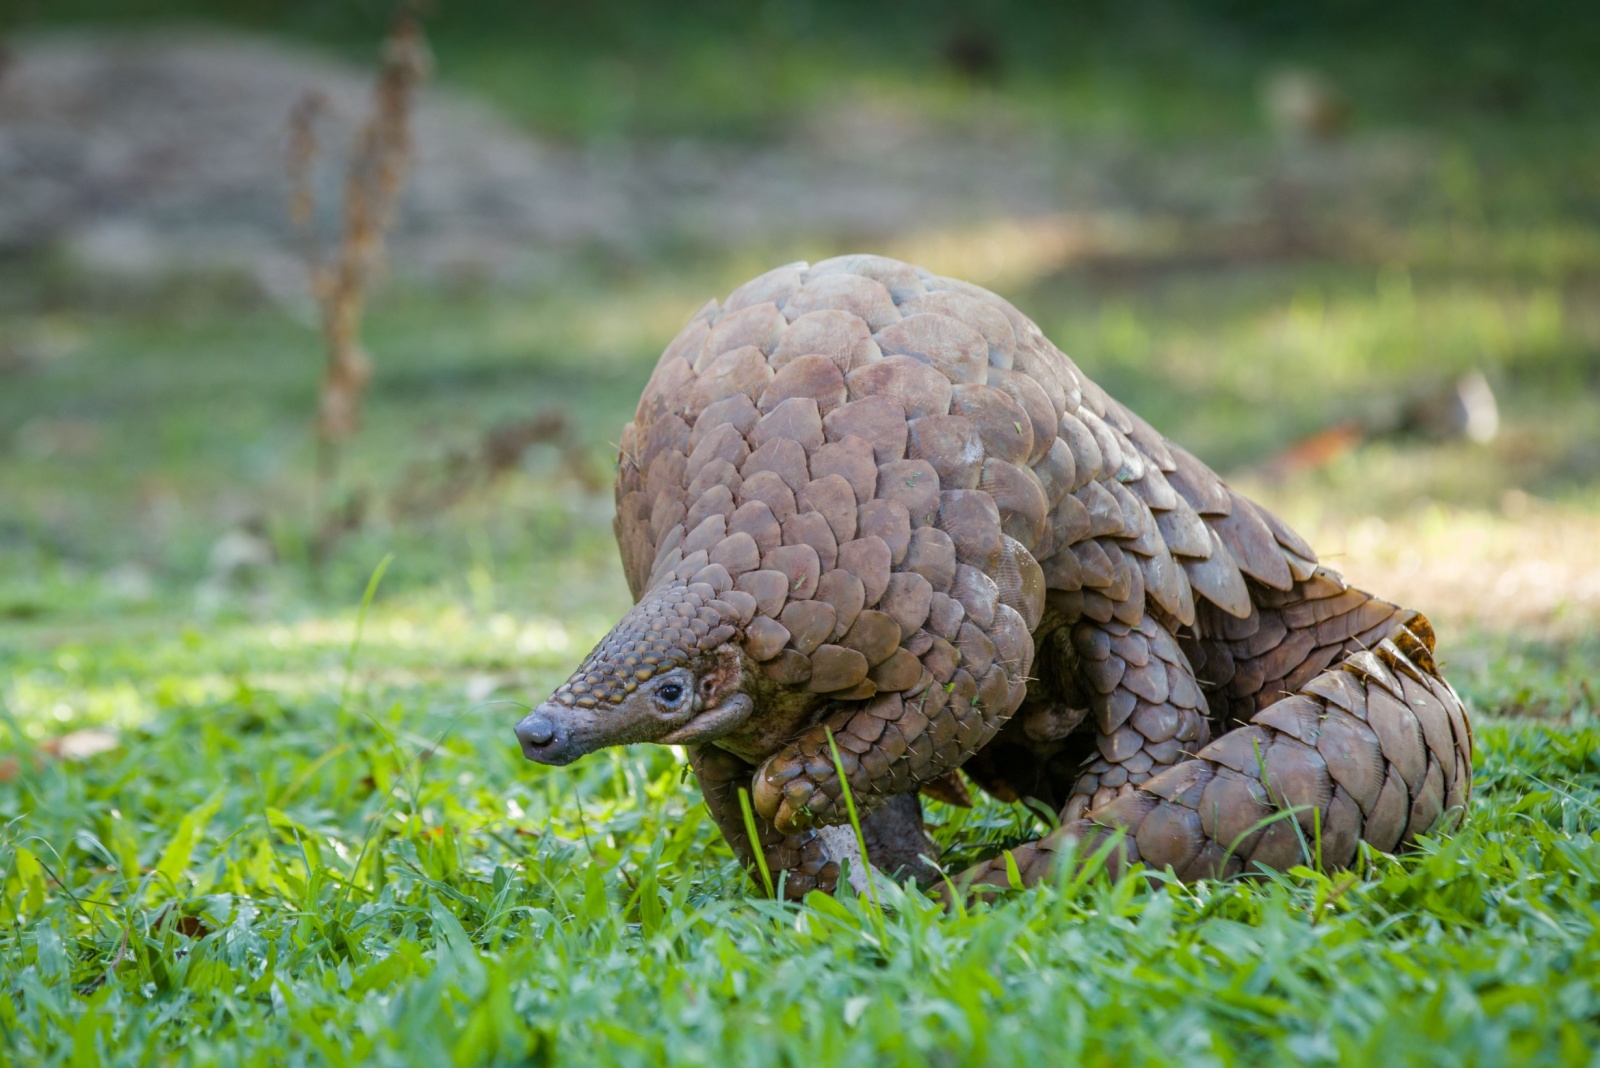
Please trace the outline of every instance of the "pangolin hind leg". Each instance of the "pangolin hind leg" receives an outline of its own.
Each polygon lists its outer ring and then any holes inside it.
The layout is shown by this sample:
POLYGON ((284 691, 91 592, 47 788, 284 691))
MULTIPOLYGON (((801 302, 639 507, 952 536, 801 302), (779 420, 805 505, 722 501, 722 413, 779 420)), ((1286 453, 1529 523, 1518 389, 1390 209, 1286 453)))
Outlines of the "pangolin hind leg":
POLYGON ((1238 618, 1203 600, 1198 606, 1196 627, 1182 627, 1149 610, 1138 626, 1084 619, 1070 628, 1077 664, 1092 698, 1099 758, 1087 761, 1061 817, 1068 822, 1108 803, 1200 749, 1211 737, 1248 722, 1257 711, 1288 695, 1336 661, 1379 642, 1413 614, 1346 584, 1336 572, 1322 568, 1283 591, 1251 582, 1249 614, 1238 618))
MULTIPOLYGON (((1170 868, 1182 879, 1198 879, 1311 862, 1332 870, 1352 863, 1359 840, 1389 851, 1425 833, 1456 824, 1464 812, 1471 781, 1471 734, 1459 699, 1441 676, 1432 656, 1433 634, 1425 618, 1413 614, 1372 649, 1354 652, 1255 714, 1248 724, 1221 736, 1190 759, 1151 779, 1140 788, 1012 853, 1025 884, 1050 877, 1057 855, 1073 841, 1084 856, 1120 830, 1125 835, 1109 857, 1113 871, 1138 860, 1153 868, 1170 868)), ((1003 856, 971 870, 963 877, 973 887, 1008 885, 1007 866, 1003 856)))
POLYGON ((1061 817, 1068 822, 1117 799, 1204 746, 1209 739, 1207 705, 1188 660, 1168 629, 1147 613, 1136 627, 1113 620, 1103 623, 1086 618, 1071 626, 1071 640, 1088 688, 1098 751, 1078 776, 1061 817))

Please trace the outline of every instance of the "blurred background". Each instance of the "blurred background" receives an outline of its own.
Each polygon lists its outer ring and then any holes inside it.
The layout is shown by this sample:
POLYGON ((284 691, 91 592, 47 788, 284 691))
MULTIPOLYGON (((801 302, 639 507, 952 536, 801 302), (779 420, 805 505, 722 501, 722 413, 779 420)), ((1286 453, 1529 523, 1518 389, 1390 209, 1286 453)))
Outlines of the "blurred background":
POLYGON ((422 735, 474 708, 487 758, 514 775, 513 711, 481 704, 541 698, 627 605, 610 530, 613 446, 659 351, 703 301, 776 264, 852 251, 882 252, 986 285, 1012 300, 1113 394, 1295 523, 1348 578, 1433 616, 1453 678, 1482 713, 1564 720, 1594 714, 1600 579, 1600 21, 1586 3, 1332 2, 883 3, 824 0, 439 4, 410 26, 386 0, 12 0, 0 20, 0 695, 12 728, 73 753, 110 745, 163 710, 227 709, 243 723, 316 715, 340 689, 369 577, 393 553, 366 623, 359 668, 373 707, 422 735))

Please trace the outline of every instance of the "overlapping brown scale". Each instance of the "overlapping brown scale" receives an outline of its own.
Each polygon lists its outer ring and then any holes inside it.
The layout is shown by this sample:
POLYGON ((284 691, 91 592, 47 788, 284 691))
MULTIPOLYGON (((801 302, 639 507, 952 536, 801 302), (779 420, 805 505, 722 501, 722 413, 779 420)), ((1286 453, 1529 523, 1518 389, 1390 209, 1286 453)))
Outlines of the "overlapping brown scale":
POLYGON ((924 294, 926 290, 923 273, 911 265, 891 258, 873 254, 854 253, 831 257, 810 266, 809 276, 814 278, 843 273, 858 275, 875 281, 883 285, 897 305, 924 294))
POLYGON ((652 379, 645 388, 644 395, 649 397, 658 374, 670 365, 682 361, 692 362, 702 348, 711 329, 710 316, 716 312, 717 306, 713 300, 689 320, 662 352, 653 371, 652 379))
MULTIPOLYGON (((754 538, 747 533, 740 532, 719 540, 708 552, 708 563, 717 564, 725 568, 730 575, 735 577, 760 568, 762 560, 762 553, 754 538)), ((721 523, 723 517, 717 516, 706 521, 721 523)))
POLYGON ((1076 476, 1076 461, 1070 448, 1065 441, 1052 435, 1049 439, 1049 448, 1043 458, 1034 464, 1033 471, 1045 492, 1047 500, 1053 509, 1073 489, 1076 476))
POLYGON ((769 551, 782 544, 782 531, 781 526, 769 507, 761 501, 750 501, 735 508, 726 518, 726 527, 728 535, 743 533, 750 535, 760 553, 769 551))
POLYGON ((1092 482, 1073 493, 1073 498, 1083 505, 1089 519, 1089 527, 1086 537, 1099 538, 1128 534, 1124 527, 1124 514, 1113 493, 1102 482, 1092 482))
POLYGON ((1168 551, 1181 560, 1208 560, 1211 555, 1211 532, 1195 510, 1189 504, 1189 500, 1179 497, 1178 504, 1154 513, 1155 526, 1165 540, 1168 551))
POLYGON ((821 479, 829 475, 839 475, 849 483, 856 503, 861 503, 874 498, 877 484, 877 461, 872 443, 863 437, 849 434, 821 446, 809 454, 812 477, 821 479))
POLYGON ((902 315, 907 317, 923 314, 935 314, 958 320, 973 328, 983 337, 988 349, 987 358, 991 367, 1010 368, 1017 345, 1015 332, 1006 317, 991 304, 966 294, 952 291, 939 291, 920 295, 898 304, 902 315))
POLYGON ((871 336, 871 330, 867 323, 847 311, 823 310, 805 314, 793 319, 772 354, 770 361, 775 369, 781 369, 790 361, 802 355, 822 355, 831 360, 841 371, 846 372, 879 358, 881 354, 871 336))
POLYGON ((641 425, 646 425, 680 405, 696 375, 689 359, 664 360, 657 367, 648 383, 637 408, 635 418, 641 425))
POLYGON ((982 384, 959 384, 953 389, 949 413, 969 419, 977 431, 986 459, 1014 464, 1024 464, 1033 452, 1034 446, 1032 421, 1022 407, 1004 390, 982 384))
POLYGON ((669 449, 676 450, 685 454, 692 449, 692 437, 689 425, 676 414, 666 414, 649 425, 644 434, 644 452, 640 462, 648 466, 655 456, 669 449))
POLYGON ((1231 500, 1226 487, 1218 477, 1188 451, 1168 442, 1169 450, 1175 464, 1174 468, 1165 472, 1168 482, 1194 511, 1204 516, 1225 516, 1231 512, 1231 500))
POLYGON ((684 477, 687 461, 686 454, 675 448, 666 448, 655 453, 646 471, 645 490, 654 499, 666 494, 677 495, 686 483, 684 477))
POLYGON ((795 263, 776 268, 756 277, 735 289, 721 305, 724 312, 732 312, 758 304, 781 304, 802 286, 802 272, 807 266, 803 263, 795 263))
MULTIPOLYGON (((811 480, 805 451, 801 445, 790 439, 777 438, 767 442, 741 460, 729 459, 738 466, 742 479, 749 480, 761 471, 771 471, 779 476, 790 489, 797 492, 811 480)), ((691 456, 689 466, 693 470, 694 460, 691 456)))
POLYGON ((1001 390, 1011 397, 1028 416, 1032 432, 1033 446, 1024 462, 1031 467, 1042 461, 1057 440, 1059 414, 1042 387, 1032 379, 1016 371, 991 367, 987 373, 986 384, 1001 390))
POLYGON ((795 397, 782 402, 760 418, 748 435, 752 446, 758 448, 774 440, 791 440, 801 445, 809 455, 824 443, 824 430, 818 406, 813 398, 795 397))
POLYGON ((1427 769, 1427 744, 1417 718, 1407 706, 1380 687, 1368 687, 1368 723, 1378 738, 1385 758, 1399 773, 1408 790, 1413 793, 1420 789, 1427 769))
POLYGON ((1120 481, 1112 480, 1103 484, 1116 502, 1122 514, 1124 547, 1144 555, 1152 555, 1158 547, 1165 547, 1149 507, 1137 497, 1120 481))
POLYGON ((907 457, 928 462, 938 473, 941 489, 969 489, 977 487, 985 455, 976 424, 965 416, 931 415, 911 421, 908 425, 907 457))
POLYGON ((839 549, 838 564, 840 569, 856 577, 863 586, 866 605, 875 605, 885 592, 892 569, 892 556, 888 544, 881 538, 874 536, 865 536, 842 544, 839 549))
MULTIPOLYGON (((839 615, 831 600, 823 596, 824 591, 820 589, 814 600, 790 600, 780 613, 779 621, 789 633, 788 643, 798 653, 808 656, 825 642, 832 638, 839 615)), ((835 592, 830 584, 826 592, 831 595, 835 592)))
POLYGON ((955 637, 965 616, 965 611, 958 601, 943 592, 935 592, 930 601, 928 627, 932 634, 948 640, 955 637))
POLYGON ((1102 545, 1112 564, 1112 584, 1104 590, 1104 594, 1118 603, 1116 614, 1117 618, 1130 625, 1136 624, 1143 618, 1144 610, 1142 574, 1121 550, 1121 542, 1107 539, 1102 545))
POLYGON ((991 459, 985 462, 980 474, 979 489, 991 497, 1000 515, 1002 531, 1031 550, 1045 537, 1049 515, 1049 503, 1038 479, 1028 467, 991 459))
POLYGON ((1057 349, 1042 337, 1037 327, 1007 305, 1010 312, 1022 320, 1021 325, 1013 319, 1013 326, 1018 330, 1018 346, 1013 358, 1012 369, 1029 377, 1043 388, 1056 411, 1061 413, 1078 408, 1082 380, 1069 360, 1057 349))
POLYGON ((1033 556, 1024 545, 1008 536, 1003 536, 1000 561, 993 575, 1001 603, 1015 610, 1030 632, 1038 626, 1042 618, 1047 590, 1047 584, 1042 570, 1033 556))
POLYGON ((1092 411, 1085 407, 1078 410, 1077 417, 1090 432, 1094 439, 1101 457, 1100 474, 1102 481, 1109 481, 1117 478, 1124 465, 1123 447, 1118 435, 1098 416, 1092 411))
POLYGON ((950 490, 942 492, 937 526, 949 536, 954 546, 957 558, 961 563, 987 570, 996 567, 1000 556, 1002 531, 999 511, 991 497, 979 490, 950 490))
POLYGON ((834 310, 845 312, 864 322, 874 332, 900 320, 900 315, 887 288, 875 280, 854 274, 838 273, 809 278, 798 291, 789 296, 781 308, 785 316, 791 322, 811 312, 834 310))
POLYGON ((763 615, 774 617, 780 614, 788 599, 789 577, 781 571, 762 569, 744 573, 735 578, 735 589, 745 592, 756 600, 758 609, 763 615))
POLYGON ((851 401, 833 410, 823 420, 824 433, 828 441, 840 441, 852 435, 870 443, 877 463, 884 463, 904 457, 908 432, 903 409, 899 402, 888 396, 872 395, 851 401))
POLYGON ((954 577, 957 560, 955 543, 947 532, 937 527, 920 527, 912 532, 906 556, 901 565, 902 570, 915 572, 927 580, 934 591, 943 592, 949 589, 954 577))
POLYGON ((1439 763, 1430 759, 1422 786, 1413 793, 1412 805, 1408 817, 1407 828, 1401 844, 1409 844, 1419 836, 1434 830, 1444 810, 1445 791, 1443 774, 1439 763))
POLYGON ((1399 843, 1408 821, 1410 803, 1406 787, 1397 769, 1391 766, 1387 772, 1385 782, 1372 809, 1368 814, 1362 837, 1381 851, 1392 851, 1399 843))
POLYGON ((700 438, 687 459, 684 478, 691 484, 703 468, 712 461, 721 460, 738 468, 750 454, 750 448, 743 434, 731 424, 721 424, 700 438))
POLYGON ((806 354, 786 362, 758 397, 758 408, 763 413, 771 411, 786 400, 799 397, 810 398, 816 402, 820 413, 824 415, 848 399, 846 379, 835 362, 826 356, 818 354, 806 354))
MULTIPOLYGON (((1021 683, 1025 678, 1034 656, 1033 628, 1022 613, 1010 604, 1002 602, 996 612, 995 620, 987 633, 994 644, 996 662, 1006 669, 1008 676, 1013 683, 1021 683)), ((1013 705, 1020 703, 1022 696, 1019 692, 1013 705)))
POLYGON ((899 623, 891 614, 874 609, 867 609, 858 614, 855 622, 839 642, 844 647, 856 650, 865 657, 869 666, 874 666, 884 661, 899 647, 901 636, 899 623))
POLYGON ((834 610, 835 624, 831 637, 835 639, 843 636, 853 624, 857 616, 867 603, 867 590, 865 584, 858 574, 847 567, 840 567, 826 573, 819 581, 815 599, 826 603, 834 610))
POLYGON ((1083 586, 1099 590, 1109 589, 1117 579, 1116 570, 1105 544, 1098 540, 1088 540, 1073 546, 1071 551, 1078 561, 1078 572, 1083 586))
POLYGON ((752 305, 735 310, 724 309, 707 335, 698 354, 692 360, 697 374, 703 374, 723 354, 746 347, 755 348, 764 358, 775 349, 787 326, 787 321, 774 303, 767 302, 752 305))
POLYGON ((806 546, 813 550, 818 560, 819 572, 833 569, 837 562, 837 541, 826 518, 818 512, 803 512, 790 517, 782 525, 783 539, 786 546, 806 546))
POLYGON ((912 571, 903 571, 890 576, 885 592, 877 607, 897 623, 899 630, 898 642, 907 641, 920 629, 928 617, 934 591, 932 584, 922 575, 912 571))
POLYGON ((981 383, 986 380, 989 368, 988 343, 978 330, 951 316, 925 313, 911 315, 874 333, 874 338, 885 357, 895 354, 908 356, 933 368, 950 382, 960 384, 981 383))
POLYGON ((689 479, 686 493, 688 498, 697 501, 716 487, 721 487, 731 494, 741 486, 742 480, 735 465, 724 459, 714 456, 698 468, 691 471, 687 469, 685 477, 689 479))
POLYGON ((709 360, 704 369, 697 374, 686 398, 685 411, 691 416, 698 416, 707 406, 738 394, 743 394, 752 400, 760 396, 775 376, 764 353, 754 346, 744 346, 721 354, 709 360))
MULTIPOLYGON (((794 492, 780 475, 773 471, 758 471, 747 479, 740 479, 735 471, 724 484, 730 484, 736 503, 743 504, 755 501, 765 504, 780 523, 796 513, 796 501, 794 492)), ((723 461, 714 461, 707 466, 707 472, 722 481, 717 464, 723 461)))
POLYGON ((1280 734, 1264 757, 1264 781, 1274 802, 1283 810, 1291 810, 1304 829, 1315 833, 1319 815, 1332 798, 1333 782, 1323 759, 1316 749, 1294 738, 1280 734))
POLYGON ((1230 491, 1231 511, 1227 516, 1214 517, 1208 525, 1219 537, 1243 573, 1267 586, 1280 590, 1289 590, 1294 581, 1282 551, 1271 530, 1262 519, 1257 507, 1230 491))
POLYGON ((855 539, 857 528, 858 499, 849 482, 840 474, 829 474, 811 481, 796 496, 797 507, 822 516, 829 526, 837 544, 855 539))
POLYGON ((778 655, 790 640, 790 632, 778 622, 766 616, 757 616, 745 629, 744 649, 751 658, 757 661, 767 661, 778 655))
POLYGON ((857 538, 879 538, 889 547, 891 566, 899 565, 908 550, 912 526, 909 510, 900 502, 879 497, 869 500, 857 507, 857 538))
MULTIPOLYGON (((726 475, 730 467, 723 470, 727 481, 716 481, 697 495, 692 491, 684 496, 693 502, 685 515, 679 516, 685 528, 692 529, 709 515, 732 515, 737 503, 733 498, 733 489, 727 488, 730 483, 742 483, 737 472, 726 475)), ((651 529, 656 521, 656 512, 670 516, 670 508, 658 503, 651 514, 651 529)), ((665 504, 681 504, 669 501, 665 504)))
POLYGON ((1162 542, 1155 552, 1139 559, 1147 596, 1181 625, 1190 626, 1194 625, 1196 608, 1192 590, 1187 575, 1162 542))
POLYGON ((874 499, 896 503, 906 510, 912 527, 931 526, 936 522, 939 508, 941 483, 937 471, 926 460, 909 459, 888 462, 879 467, 874 499))
POLYGON ((833 644, 823 644, 810 656, 811 672, 806 687, 814 692, 829 693, 844 690, 856 685, 865 680, 870 665, 867 659, 860 651, 833 644))
POLYGON ((1230 615, 1241 618, 1249 616, 1252 609, 1250 595, 1236 561, 1214 530, 1208 528, 1211 544, 1211 553, 1205 559, 1183 558, 1182 563, 1191 588, 1230 615))
POLYGON ((984 571, 963 564, 958 565, 950 593, 961 605, 966 616, 981 629, 987 629, 992 625, 996 608, 999 603, 999 589, 993 579, 984 571))
POLYGON ((902 354, 894 354, 852 371, 846 381, 850 400, 873 396, 889 397, 900 403, 905 418, 914 420, 924 416, 948 414, 951 397, 951 383, 940 371, 926 363, 902 354))

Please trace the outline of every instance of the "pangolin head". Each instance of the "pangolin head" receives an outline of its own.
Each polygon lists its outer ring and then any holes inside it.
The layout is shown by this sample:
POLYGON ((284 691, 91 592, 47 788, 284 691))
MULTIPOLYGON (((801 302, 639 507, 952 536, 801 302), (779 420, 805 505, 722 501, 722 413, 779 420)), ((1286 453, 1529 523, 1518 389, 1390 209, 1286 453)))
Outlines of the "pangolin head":
POLYGON ((546 765, 564 765, 600 748, 637 742, 685 744, 709 741, 738 728, 755 708, 751 697, 742 692, 743 660, 738 612, 705 583, 677 583, 655 588, 640 601, 594 649, 568 681, 516 725, 515 732, 526 758, 546 765))

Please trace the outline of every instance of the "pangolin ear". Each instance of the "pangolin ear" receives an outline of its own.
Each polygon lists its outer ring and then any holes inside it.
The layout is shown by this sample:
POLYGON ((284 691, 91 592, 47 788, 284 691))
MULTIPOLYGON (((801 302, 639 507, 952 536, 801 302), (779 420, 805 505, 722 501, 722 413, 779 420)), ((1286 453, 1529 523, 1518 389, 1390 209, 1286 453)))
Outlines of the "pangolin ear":
POLYGON ((742 656, 740 646, 734 642, 728 642, 711 650, 707 657, 705 666, 699 674, 697 697, 702 708, 713 708, 718 706, 727 696, 740 690, 742 683, 742 656))

